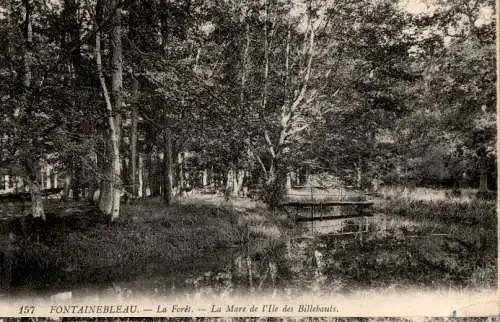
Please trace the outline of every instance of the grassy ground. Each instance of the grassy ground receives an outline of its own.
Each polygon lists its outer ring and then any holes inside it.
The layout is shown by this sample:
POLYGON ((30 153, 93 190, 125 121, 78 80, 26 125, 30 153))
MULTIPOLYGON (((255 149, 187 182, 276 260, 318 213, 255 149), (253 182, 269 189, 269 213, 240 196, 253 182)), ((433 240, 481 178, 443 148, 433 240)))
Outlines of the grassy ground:
MULTIPOLYGON (((252 256, 263 251, 281 237, 281 222, 261 209, 249 209, 245 203, 245 211, 229 203, 217 204, 207 202, 195 203, 185 202, 166 207, 160 199, 150 199, 136 204, 124 205, 120 220, 109 225, 105 218, 92 208, 76 206, 70 212, 54 207, 48 210, 46 222, 34 221, 24 217, 4 222, 0 229, 0 246, 11 270, 10 291, 36 290, 53 292, 71 287, 111 286, 118 282, 158 275, 182 277, 183 272, 201 272, 215 270, 220 263, 220 258, 251 245, 252 256)), ((3 281, 3 290, 7 288, 8 281, 3 281)))
POLYGON ((81 288, 116 288, 116 284, 125 285, 136 293, 141 289, 145 294, 174 292, 184 288, 191 288, 207 294, 232 294, 237 288, 267 291, 279 289, 289 293, 312 291, 321 293, 350 291, 359 288, 494 288, 496 281, 496 204, 490 201, 430 200, 415 200, 407 198, 394 198, 380 202, 369 233, 360 238, 353 236, 342 237, 329 235, 304 238, 292 234, 292 225, 283 214, 272 213, 255 201, 241 199, 226 202, 221 198, 196 196, 180 200, 168 208, 158 199, 148 199, 136 204, 124 205, 122 215, 116 223, 110 224, 93 209, 80 205, 54 205, 49 209, 46 223, 34 222, 26 218, 13 219, 0 224, 0 248, 3 252, 1 290, 13 294, 37 291, 42 294, 81 288))

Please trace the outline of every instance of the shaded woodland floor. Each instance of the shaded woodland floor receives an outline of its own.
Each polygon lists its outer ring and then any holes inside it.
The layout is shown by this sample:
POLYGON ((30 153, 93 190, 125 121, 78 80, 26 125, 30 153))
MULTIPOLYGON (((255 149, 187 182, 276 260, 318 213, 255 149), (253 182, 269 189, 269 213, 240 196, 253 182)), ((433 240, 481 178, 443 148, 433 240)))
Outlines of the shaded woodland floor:
POLYGON ((479 200, 467 201, 447 200, 429 201, 405 199, 381 200, 376 207, 377 213, 370 224, 370 231, 361 236, 311 235, 306 228, 296 229, 284 214, 267 210, 262 204, 244 199, 226 201, 216 198, 193 198, 166 207, 161 200, 153 198, 124 206, 121 218, 112 225, 94 209, 82 204, 47 209, 47 222, 38 222, 25 217, 4 220, 0 225, 0 243, 2 258, 1 291, 4 296, 38 295, 42 296, 71 291, 74 297, 155 295, 168 296, 180 294, 201 295, 217 297, 253 293, 268 293, 287 295, 310 293, 321 295, 344 293, 365 289, 492 289, 496 287, 496 202, 479 200))

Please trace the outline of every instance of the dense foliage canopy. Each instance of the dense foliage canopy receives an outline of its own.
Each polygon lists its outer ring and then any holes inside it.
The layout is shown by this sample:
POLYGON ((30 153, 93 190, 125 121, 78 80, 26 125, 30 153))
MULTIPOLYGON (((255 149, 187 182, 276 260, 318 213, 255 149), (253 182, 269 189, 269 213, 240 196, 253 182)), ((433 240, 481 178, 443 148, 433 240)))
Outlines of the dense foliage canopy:
POLYGON ((437 0, 428 2, 429 10, 424 13, 411 12, 408 3, 395 0, 249 0, 243 1, 87 0, 83 1, 1 0, 0 5, 0 96, 1 168, 26 177, 36 193, 44 163, 69 178, 75 196, 91 195, 100 186, 102 210, 107 213, 118 211, 114 191, 129 191, 130 195, 164 194, 168 202, 175 186, 179 193, 195 184, 203 172, 203 184, 237 193, 243 183, 265 186, 268 202, 278 198, 290 173, 326 173, 347 184, 369 187, 374 178, 386 183, 467 186, 477 187, 481 173, 496 178, 495 121, 496 117, 494 1, 488 0, 437 0))

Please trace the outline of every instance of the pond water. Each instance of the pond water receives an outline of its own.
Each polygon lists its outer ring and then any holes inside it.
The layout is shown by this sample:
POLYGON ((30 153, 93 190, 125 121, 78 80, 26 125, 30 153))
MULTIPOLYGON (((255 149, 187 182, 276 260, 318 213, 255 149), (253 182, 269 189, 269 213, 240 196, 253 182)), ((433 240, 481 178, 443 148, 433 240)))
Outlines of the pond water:
POLYGON ((277 296, 292 296, 305 293, 326 294, 333 290, 329 286, 332 281, 324 270, 326 266, 322 250, 326 245, 315 245, 319 243, 313 238, 301 238, 288 240, 283 247, 265 255, 250 254, 244 250, 226 250, 215 252, 205 257, 191 259, 185 263, 171 268, 165 268, 155 267, 155 263, 147 263, 151 274, 144 274, 138 279, 117 281, 106 285, 105 289, 92 287, 77 289, 73 289, 73 296, 77 298, 95 298, 96 296, 117 297, 153 296, 183 298, 223 298, 253 294, 271 294, 277 296))
MULTIPOLYGON (((431 236, 425 233, 426 225, 411 220, 390 218, 382 214, 376 214, 366 222, 350 220, 317 222, 313 225, 307 222, 296 225, 280 242, 270 243, 263 240, 260 246, 258 240, 242 249, 220 250, 171 271, 152 275, 147 278, 121 283, 118 289, 108 289, 109 293, 115 294, 173 296, 177 298, 223 298, 238 295, 251 295, 262 294, 291 298, 305 294, 320 296, 344 294, 372 288, 405 290, 411 288, 460 287, 459 278, 467 279, 467 272, 457 268, 463 261, 447 249, 448 237, 438 234, 431 236)), ((438 227, 433 223, 430 227, 436 232, 447 227, 438 227)))
MULTIPOLYGON (((321 296, 351 292, 357 289, 380 288, 434 287, 438 285, 459 286, 468 281, 476 264, 474 258, 466 248, 450 236, 452 227, 431 222, 419 222, 377 213, 373 216, 297 223, 275 238, 261 236, 235 247, 221 248, 183 259, 175 263, 147 259, 135 266, 136 272, 127 271, 126 267, 104 267, 80 271, 69 270, 57 272, 57 276, 39 293, 43 296, 50 296, 59 292, 71 292, 73 299, 94 299, 102 297, 121 297, 152 296, 184 298, 222 298, 240 295, 269 294, 282 297, 292 297, 305 294, 321 296), (90 282, 82 284, 82 279, 90 282)), ((7 209, 13 216, 21 216, 17 209, 27 209, 26 205, 3 204, 3 218, 7 209)), ((25 288, 15 291, 16 295, 26 292, 25 288)), ((483 255, 476 251, 478 258, 483 255)))
MULTIPOLYGON (((337 276, 332 272, 332 266, 341 267, 343 258, 336 258, 331 249, 341 249, 347 245, 357 245, 366 240, 368 234, 376 234, 372 221, 367 222, 361 220, 329 220, 319 223, 300 223, 288 231, 280 241, 257 240, 243 247, 216 250, 204 256, 187 260, 181 264, 166 268, 160 263, 146 263, 148 274, 143 274, 140 278, 112 283, 104 290, 98 290, 102 296, 153 296, 181 298, 224 298, 228 297, 263 294, 282 297, 292 297, 303 294, 326 295, 342 292, 350 292, 350 287, 341 275, 337 276), (360 232, 359 227, 369 230, 360 232)), ((95 298, 96 289, 91 288, 76 290, 73 296, 87 298, 95 298)))

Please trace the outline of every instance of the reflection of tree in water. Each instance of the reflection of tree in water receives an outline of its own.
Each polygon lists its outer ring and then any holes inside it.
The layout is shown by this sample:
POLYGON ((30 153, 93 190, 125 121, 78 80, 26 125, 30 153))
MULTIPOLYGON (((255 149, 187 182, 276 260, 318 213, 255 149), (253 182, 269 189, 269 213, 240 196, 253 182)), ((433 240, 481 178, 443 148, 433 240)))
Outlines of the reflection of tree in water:
POLYGON ((292 256, 289 257, 289 261, 287 265, 288 269, 288 280, 287 285, 284 290, 287 294, 291 295, 303 293, 307 294, 310 293, 314 295, 323 295, 325 291, 325 286, 329 278, 324 273, 325 266, 326 264, 323 252, 318 246, 317 241, 310 239, 297 239, 290 243, 291 252, 292 256))
POLYGON ((333 292, 340 287, 338 283, 324 273, 329 264, 325 256, 325 244, 312 239, 297 239, 262 250, 264 253, 255 250, 249 255, 245 252, 234 255, 219 271, 206 272, 197 276, 186 279, 186 286, 191 289, 195 298, 204 296, 213 297, 226 297, 235 295, 254 294, 271 294, 271 296, 309 294, 321 295, 333 292))
MULTIPOLYGON (((243 251, 237 252, 229 257, 219 270, 205 272, 186 279, 185 284, 187 288, 187 292, 195 298, 206 297, 225 297, 237 295, 256 294, 269 293, 276 294, 280 277, 280 270, 287 266, 285 257, 286 251, 283 243, 279 242, 275 243, 269 243, 254 243, 243 251)), ((289 281, 280 281, 286 284, 289 281)))

